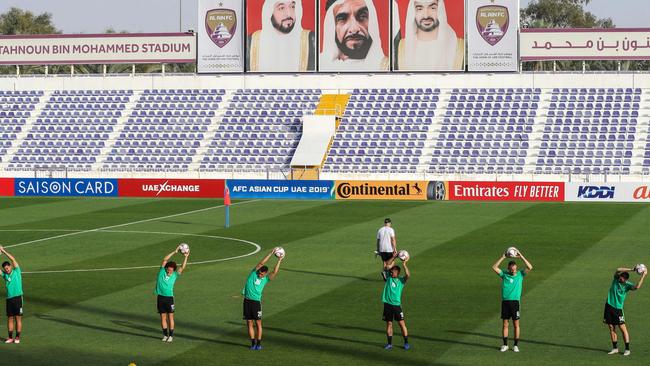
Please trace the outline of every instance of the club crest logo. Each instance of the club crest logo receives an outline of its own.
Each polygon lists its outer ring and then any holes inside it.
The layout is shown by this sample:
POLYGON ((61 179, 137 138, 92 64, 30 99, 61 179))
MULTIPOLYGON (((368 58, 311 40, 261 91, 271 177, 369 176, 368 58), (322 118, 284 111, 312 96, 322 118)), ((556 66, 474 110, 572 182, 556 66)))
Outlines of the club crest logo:
POLYGON ((237 20, 236 11, 229 9, 213 9, 206 12, 205 24, 206 30, 211 40, 220 48, 222 48, 230 42, 235 35, 237 20))
POLYGON ((476 21, 477 28, 483 39, 492 46, 496 45, 505 35, 508 29, 509 23, 509 12, 506 6, 488 5, 477 8, 476 21))

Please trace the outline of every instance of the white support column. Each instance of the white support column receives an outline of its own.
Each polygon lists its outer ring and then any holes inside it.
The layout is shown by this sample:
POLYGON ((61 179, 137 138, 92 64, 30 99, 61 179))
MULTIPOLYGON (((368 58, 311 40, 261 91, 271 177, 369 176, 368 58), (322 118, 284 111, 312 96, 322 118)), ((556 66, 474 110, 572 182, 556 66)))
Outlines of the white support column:
POLYGON ((131 76, 135 76, 136 70, 136 65, 134 64, 132 64, 132 67, 131 76))
POLYGON ((75 71, 74 69, 74 65, 70 65, 70 75, 73 76, 75 71))
POLYGON ((107 72, 107 65, 104 64, 103 67, 103 75, 106 76, 107 72))

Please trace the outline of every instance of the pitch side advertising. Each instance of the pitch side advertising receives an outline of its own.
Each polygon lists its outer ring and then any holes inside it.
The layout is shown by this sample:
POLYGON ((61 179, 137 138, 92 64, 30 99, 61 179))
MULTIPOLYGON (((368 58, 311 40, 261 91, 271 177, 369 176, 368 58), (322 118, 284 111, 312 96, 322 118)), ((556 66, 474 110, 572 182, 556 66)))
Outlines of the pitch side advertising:
POLYGON ((14 178, 14 196, 48 196, 99 197, 114 197, 118 195, 118 179, 68 179, 46 178, 14 178))
POLYGON ((336 181, 336 199, 341 200, 427 200, 427 181, 336 181))
POLYGON ((650 183, 618 182, 620 183, 579 183, 574 182, 570 183, 566 183, 566 201, 612 202, 645 202, 650 203, 650 183))
POLYGON ((163 198, 224 198, 224 180, 216 179, 120 179, 118 192, 120 197, 150 197, 154 198, 158 197, 163 198))
POLYGON ((14 196, 14 179, 12 178, 0 178, 0 196, 14 196))
POLYGON ((226 184, 230 192, 231 198, 236 199, 299 199, 322 200, 333 199, 333 190, 334 182, 329 180, 309 181, 269 180, 227 180, 226 184))
POLYGON ((469 181, 450 181, 448 184, 448 200, 494 201, 529 201, 560 202, 565 200, 565 182, 491 182, 469 181))

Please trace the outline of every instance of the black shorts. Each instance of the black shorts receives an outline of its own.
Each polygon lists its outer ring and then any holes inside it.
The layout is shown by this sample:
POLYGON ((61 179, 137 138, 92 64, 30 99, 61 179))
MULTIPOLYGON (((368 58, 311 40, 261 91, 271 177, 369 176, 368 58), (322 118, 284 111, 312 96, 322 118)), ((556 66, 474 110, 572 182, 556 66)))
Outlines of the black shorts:
POLYGON ((502 302, 501 315, 501 319, 506 320, 506 319, 519 320, 520 318, 520 302, 516 300, 504 300, 502 302))
POLYGON ((158 295, 157 300, 157 307, 158 313, 174 313, 175 306, 174 303, 174 298, 172 297, 158 295))
POLYGON ((392 305, 384 302, 384 306, 383 315, 382 319, 387 322, 396 321, 400 321, 404 320, 404 314, 402 309, 401 306, 392 305))
POLYGON ((243 319, 248 320, 262 320, 262 307, 260 301, 251 300, 245 298, 243 305, 243 319))
POLYGON ((625 324, 625 320, 624 313, 622 309, 618 309, 613 307, 607 303, 605 305, 603 323, 610 325, 620 325, 625 324))
POLYGON ((6 313, 8 317, 15 316, 22 316, 23 314, 23 301, 22 296, 15 296, 17 297, 8 298, 6 301, 6 313))
POLYGON ((379 254, 383 261, 385 262, 393 258, 393 252, 379 252, 379 254))

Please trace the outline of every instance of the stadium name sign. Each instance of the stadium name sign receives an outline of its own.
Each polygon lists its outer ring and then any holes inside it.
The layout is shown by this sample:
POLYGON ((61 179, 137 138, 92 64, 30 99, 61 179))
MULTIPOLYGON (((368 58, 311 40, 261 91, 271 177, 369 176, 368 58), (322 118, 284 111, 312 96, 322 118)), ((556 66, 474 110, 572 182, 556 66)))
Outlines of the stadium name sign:
POLYGON ((520 37, 520 55, 522 61, 563 60, 645 60, 650 59, 650 28, 645 29, 627 28, 611 28, 609 29, 522 29, 520 37))
POLYGON ((196 43, 194 34, 188 33, 158 33, 156 34, 100 34, 78 35, 30 35, 0 36, 0 64, 20 65, 37 64, 94 64, 131 63, 193 63, 196 59, 196 43))

